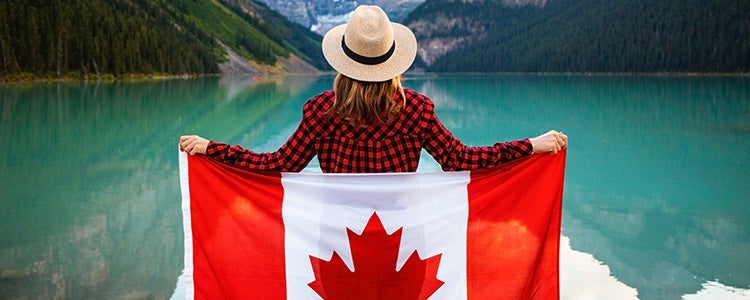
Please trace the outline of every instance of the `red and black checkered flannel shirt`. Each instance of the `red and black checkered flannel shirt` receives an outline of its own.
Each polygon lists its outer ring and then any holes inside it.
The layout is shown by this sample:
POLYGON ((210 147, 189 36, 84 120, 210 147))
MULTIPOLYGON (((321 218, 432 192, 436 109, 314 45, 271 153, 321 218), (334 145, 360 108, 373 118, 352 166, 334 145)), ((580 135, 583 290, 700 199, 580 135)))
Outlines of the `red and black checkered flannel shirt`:
POLYGON ((446 171, 467 170, 490 167, 528 155, 532 153, 532 146, 529 139, 493 144, 493 146, 471 147, 466 146, 441 124, 434 111, 434 103, 427 97, 409 89, 405 90, 406 101, 396 119, 388 125, 374 125, 364 128, 358 128, 336 117, 330 118, 324 116, 334 103, 334 91, 324 92, 308 100, 303 107, 303 117, 298 127, 285 144, 276 151, 268 153, 259 153, 236 146, 232 146, 211 141, 207 149, 207 155, 222 162, 245 169, 290 172, 297 172, 306 167, 313 157, 317 155, 322 172, 330 173, 414 172, 417 168, 422 147, 427 150, 446 171))

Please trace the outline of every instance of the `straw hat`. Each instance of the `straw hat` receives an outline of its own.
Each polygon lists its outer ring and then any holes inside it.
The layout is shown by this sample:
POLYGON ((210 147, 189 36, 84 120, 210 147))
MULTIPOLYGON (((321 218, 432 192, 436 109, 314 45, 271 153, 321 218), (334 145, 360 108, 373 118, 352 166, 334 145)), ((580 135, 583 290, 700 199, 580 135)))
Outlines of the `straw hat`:
POLYGON ((327 32, 322 41, 322 51, 327 61, 335 70, 344 75, 357 80, 371 82, 380 82, 392 79, 406 71, 411 65, 416 57, 417 47, 416 39, 411 30, 401 24, 390 22, 386 14, 380 7, 363 5, 356 8, 348 23, 333 28, 327 32))

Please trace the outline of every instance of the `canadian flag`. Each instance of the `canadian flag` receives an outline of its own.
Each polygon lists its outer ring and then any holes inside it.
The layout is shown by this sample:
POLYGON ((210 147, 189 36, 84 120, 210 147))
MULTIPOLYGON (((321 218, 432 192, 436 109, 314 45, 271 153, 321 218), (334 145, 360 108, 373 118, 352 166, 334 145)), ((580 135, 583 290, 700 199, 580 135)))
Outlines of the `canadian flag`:
POLYGON ((180 169, 185 237, 185 273, 188 298, 217 299, 559 299, 559 245, 565 152, 554 155, 538 154, 491 169, 476 171, 421 173, 361 174, 264 173, 241 170, 214 161, 203 156, 190 156, 180 152, 180 169))

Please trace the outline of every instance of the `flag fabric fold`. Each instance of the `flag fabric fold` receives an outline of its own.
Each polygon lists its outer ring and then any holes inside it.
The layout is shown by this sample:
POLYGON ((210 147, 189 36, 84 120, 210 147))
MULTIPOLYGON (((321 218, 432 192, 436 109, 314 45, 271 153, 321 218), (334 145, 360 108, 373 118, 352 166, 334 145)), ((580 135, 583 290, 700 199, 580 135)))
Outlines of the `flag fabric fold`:
POLYGON ((369 174, 328 174, 251 172, 224 165, 203 156, 191 156, 180 152, 180 173, 185 241, 185 273, 188 298, 207 299, 559 299, 559 246, 565 155, 564 151, 555 155, 538 154, 491 169, 455 172, 369 174))

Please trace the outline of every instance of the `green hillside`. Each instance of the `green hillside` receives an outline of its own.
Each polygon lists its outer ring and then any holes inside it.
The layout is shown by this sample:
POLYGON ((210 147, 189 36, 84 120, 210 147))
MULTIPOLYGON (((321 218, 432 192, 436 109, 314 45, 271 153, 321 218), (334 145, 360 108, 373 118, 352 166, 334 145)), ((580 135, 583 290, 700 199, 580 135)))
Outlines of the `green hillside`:
MULTIPOLYGON (((258 13, 262 17, 263 23, 243 12, 243 7, 244 6, 226 3, 235 13, 251 24, 258 27, 261 32, 277 43, 284 46, 289 49, 296 55, 304 59, 320 70, 330 70, 330 67, 326 61, 321 50, 321 43, 322 37, 316 33, 301 25, 290 21, 284 16, 260 2, 245 0, 246 4, 244 8, 252 10, 258 13)), ((220 0, 223 2, 229 2, 226 0, 220 0)))
POLYGON ((275 20, 273 25, 251 18, 225 3, 212 0, 66 0, 7 0, 0 3, 0 78, 15 79, 28 77, 57 78, 119 77, 135 74, 218 74, 218 64, 225 60, 225 50, 221 43, 233 49, 245 58, 262 64, 274 65, 279 57, 287 57, 293 52, 315 66, 323 65, 321 58, 306 52, 319 46, 320 36, 310 36, 297 40, 288 40, 287 36, 296 37, 300 29, 285 19, 275 20))
MULTIPOLYGON (((545 7, 528 6, 507 7, 500 1, 473 1, 468 3, 446 0, 428 0, 409 16, 406 23, 419 19, 428 20, 438 15, 448 15, 455 18, 468 19, 484 27, 481 34, 476 34, 468 43, 435 60, 426 70, 438 72, 676 72, 719 72, 723 73, 750 72, 750 0, 674 0, 652 1, 630 0, 550 0, 545 7)), ((466 36, 466 28, 457 25, 452 32, 431 32, 426 34, 466 36)))

